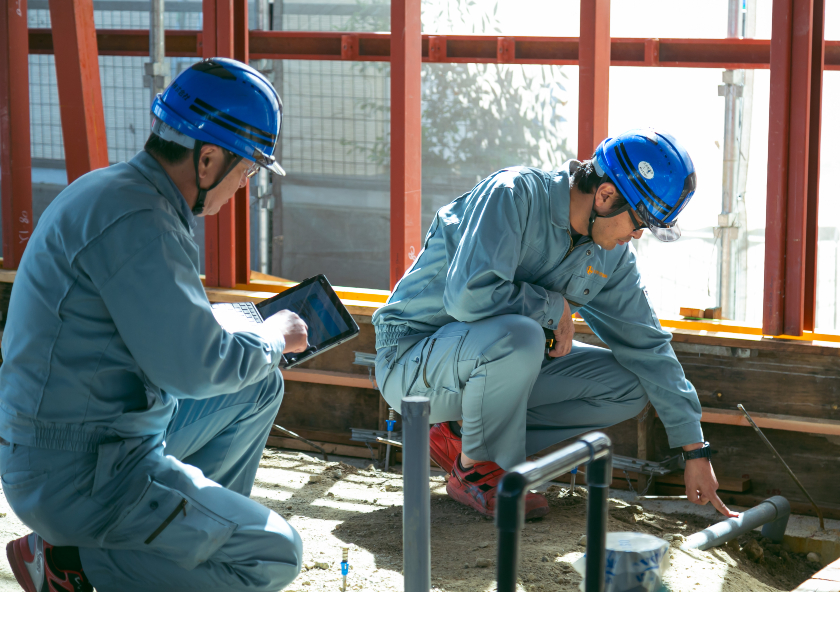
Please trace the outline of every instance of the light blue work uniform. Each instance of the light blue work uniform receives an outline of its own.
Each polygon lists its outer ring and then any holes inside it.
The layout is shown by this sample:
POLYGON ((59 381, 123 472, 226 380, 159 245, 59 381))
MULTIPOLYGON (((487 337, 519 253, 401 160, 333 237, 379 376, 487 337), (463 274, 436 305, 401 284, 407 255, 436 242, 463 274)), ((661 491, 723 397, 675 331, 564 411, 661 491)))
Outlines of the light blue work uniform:
POLYGON ((84 572, 97 590, 278 590, 291 582, 301 569, 301 537, 282 517, 249 498, 265 441, 282 399, 283 383, 278 367, 286 341, 277 332, 228 334, 216 322, 199 278, 199 250, 193 239, 194 217, 178 189, 153 156, 141 151, 133 160, 87 174, 67 187, 45 211, 26 248, 14 284, 2 343, 3 363, 0 371, 0 472, 4 494, 19 518, 52 545, 79 546, 84 572))
POLYGON ((645 293, 631 244, 606 251, 584 236, 574 246, 570 226, 570 175, 580 164, 571 160, 555 173, 524 167, 503 169, 479 183, 475 188, 439 210, 426 236, 422 252, 397 285, 387 304, 375 313, 377 381, 387 402, 397 410, 404 395, 422 395, 431 398, 431 423, 462 420, 463 452, 474 459, 493 461, 507 469, 520 463, 530 454, 584 432, 603 428, 637 415, 650 400, 664 423, 672 448, 702 441, 700 402, 670 346, 671 335, 662 329, 645 293), (544 361, 545 339, 543 328, 555 330, 564 310, 564 296, 610 350, 576 342, 568 356, 544 361))

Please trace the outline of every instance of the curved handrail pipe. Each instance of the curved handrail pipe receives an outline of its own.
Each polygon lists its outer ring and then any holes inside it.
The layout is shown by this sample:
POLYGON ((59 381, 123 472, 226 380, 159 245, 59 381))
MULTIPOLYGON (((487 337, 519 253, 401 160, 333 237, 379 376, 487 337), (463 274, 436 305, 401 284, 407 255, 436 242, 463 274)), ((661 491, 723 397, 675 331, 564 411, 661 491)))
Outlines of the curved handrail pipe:
POLYGON ((585 591, 603 591, 605 586, 607 502, 612 474, 612 443, 604 433, 596 432, 585 436, 576 442, 534 462, 526 462, 514 468, 503 476, 497 490, 495 519, 499 535, 497 571, 497 591, 502 592, 513 592, 516 588, 519 554, 520 532, 524 526, 525 498, 528 491, 556 477, 582 465, 586 465, 586 482, 589 490, 587 514, 586 576, 584 580, 585 591))

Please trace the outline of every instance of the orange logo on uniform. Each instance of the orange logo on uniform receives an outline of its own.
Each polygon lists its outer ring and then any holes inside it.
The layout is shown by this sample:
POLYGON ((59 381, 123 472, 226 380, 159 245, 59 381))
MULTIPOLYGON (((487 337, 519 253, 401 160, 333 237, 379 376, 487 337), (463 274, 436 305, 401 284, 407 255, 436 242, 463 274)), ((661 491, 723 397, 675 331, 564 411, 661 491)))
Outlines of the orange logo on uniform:
POLYGON ((587 274, 591 274, 594 273, 604 278, 607 278, 608 276, 602 272, 597 270, 593 269, 594 268, 590 265, 587 270, 587 274))

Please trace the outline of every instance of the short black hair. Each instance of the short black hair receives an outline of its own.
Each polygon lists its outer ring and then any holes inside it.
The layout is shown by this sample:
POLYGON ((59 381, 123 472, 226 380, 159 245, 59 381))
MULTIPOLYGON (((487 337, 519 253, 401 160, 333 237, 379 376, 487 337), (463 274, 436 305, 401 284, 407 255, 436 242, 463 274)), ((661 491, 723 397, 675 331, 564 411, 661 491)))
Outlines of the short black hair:
POLYGON ((616 187, 616 196, 611 207, 612 210, 618 210, 629 204, 613 181, 608 177, 601 177, 596 171, 593 158, 580 163, 580 165, 571 176, 571 183, 583 193, 588 194, 594 193, 602 183, 609 183, 616 187))
POLYGON ((145 150, 159 160, 167 164, 173 165, 181 163, 192 155, 193 150, 174 142, 165 140, 152 132, 144 145, 145 150))

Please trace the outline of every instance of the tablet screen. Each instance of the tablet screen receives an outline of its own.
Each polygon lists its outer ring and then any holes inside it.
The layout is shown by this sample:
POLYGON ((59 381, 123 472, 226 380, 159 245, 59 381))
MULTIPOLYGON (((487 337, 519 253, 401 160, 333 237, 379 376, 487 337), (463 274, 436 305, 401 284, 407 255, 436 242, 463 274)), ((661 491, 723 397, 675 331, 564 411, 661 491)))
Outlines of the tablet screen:
POLYGON ((310 349, 301 353, 285 353, 288 361, 302 360, 302 356, 322 348, 329 342, 334 342, 337 338, 357 333, 358 328, 347 313, 348 323, 336 306, 337 296, 334 301, 328 291, 335 295, 324 276, 318 276, 302 283, 278 296, 257 305, 260 315, 265 319, 284 309, 292 311, 301 317, 307 324, 310 349))

